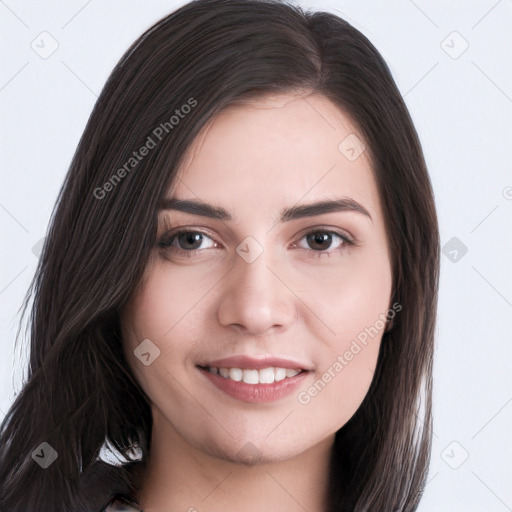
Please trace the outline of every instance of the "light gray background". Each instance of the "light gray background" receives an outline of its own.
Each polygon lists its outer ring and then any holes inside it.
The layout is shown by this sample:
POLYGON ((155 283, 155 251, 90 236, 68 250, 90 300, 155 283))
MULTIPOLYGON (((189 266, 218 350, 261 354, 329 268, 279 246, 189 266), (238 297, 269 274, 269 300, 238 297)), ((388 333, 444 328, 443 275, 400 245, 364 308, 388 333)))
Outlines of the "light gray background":
MULTIPOLYGON (((422 142, 435 191, 443 247, 452 239, 443 254, 435 367, 435 432, 430 475, 420 512, 465 511, 503 512, 512 509, 511 463, 512 389, 512 270, 512 179, 510 150, 512 146, 512 0, 451 1, 401 0, 375 1, 311 0, 296 2, 314 9, 327 9, 339 14, 368 36, 387 61, 410 110, 422 142)), ((183 3, 174 1, 69 0, 65 2, 0 0, 0 43, 3 50, 0 72, 1 145, 0 234, 2 240, 0 286, 0 419, 4 414, 21 383, 27 350, 14 350, 14 339, 19 320, 18 309, 36 268, 37 258, 32 248, 44 237, 54 202, 85 124, 108 75, 128 46, 151 24, 183 3), (51 49, 52 38, 59 44, 57 50, 45 60, 37 54, 51 49)))

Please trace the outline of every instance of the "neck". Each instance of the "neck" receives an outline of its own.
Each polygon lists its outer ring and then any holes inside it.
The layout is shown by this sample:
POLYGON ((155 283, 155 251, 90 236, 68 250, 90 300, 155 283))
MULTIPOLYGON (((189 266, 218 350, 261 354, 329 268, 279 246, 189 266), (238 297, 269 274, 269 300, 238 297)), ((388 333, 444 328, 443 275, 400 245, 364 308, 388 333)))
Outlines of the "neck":
POLYGON ((290 459, 253 465, 247 465, 214 457, 188 444, 169 422, 154 421, 151 442, 151 452, 145 470, 137 500, 144 512, 170 512, 179 511, 198 512, 204 510, 211 512, 231 512, 250 509, 255 510, 278 510, 282 512, 302 512, 306 510, 327 511, 327 490, 330 456, 334 436, 330 436, 306 451, 290 459))

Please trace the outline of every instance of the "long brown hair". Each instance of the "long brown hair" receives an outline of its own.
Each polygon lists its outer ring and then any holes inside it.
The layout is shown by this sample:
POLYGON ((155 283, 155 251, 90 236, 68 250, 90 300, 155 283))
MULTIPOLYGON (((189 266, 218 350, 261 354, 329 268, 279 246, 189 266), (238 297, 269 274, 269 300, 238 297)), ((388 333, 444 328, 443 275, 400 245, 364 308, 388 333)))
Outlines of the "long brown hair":
MULTIPOLYGON (((87 472, 94 464, 105 441, 128 461, 148 458, 152 420, 148 399, 131 372, 123 355, 118 312, 138 285, 156 239, 156 208, 173 181, 186 151, 203 126, 225 107, 242 99, 275 92, 306 90, 324 94, 355 122, 371 151, 373 170, 382 201, 393 266, 395 300, 403 307, 391 330, 383 335, 376 371, 369 392, 353 417, 336 434, 329 481, 330 511, 415 511, 425 484, 431 445, 432 368, 439 271, 439 234, 432 189, 416 130, 386 63, 368 39, 343 19, 328 12, 311 12, 278 0, 194 0, 154 24, 128 49, 111 74, 98 99, 76 151, 56 205, 35 276, 29 291, 34 300, 30 318, 30 360, 25 383, 0 427, 0 510, 11 512, 94 510, 94 490, 85 486, 87 472), (54 448, 59 458, 44 471, 32 458, 32 452, 44 442, 54 448), (143 158, 133 160, 133 152, 148 143, 149 136, 155 144, 143 158)), ((124 466, 109 466, 110 477, 137 486, 124 466)))

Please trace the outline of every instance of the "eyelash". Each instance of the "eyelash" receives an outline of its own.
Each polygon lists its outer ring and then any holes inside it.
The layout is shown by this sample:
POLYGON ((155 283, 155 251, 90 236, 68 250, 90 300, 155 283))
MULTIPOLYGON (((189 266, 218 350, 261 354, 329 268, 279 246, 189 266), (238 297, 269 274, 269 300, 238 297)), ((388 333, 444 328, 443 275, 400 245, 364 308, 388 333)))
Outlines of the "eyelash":
MULTIPOLYGON (((206 249, 200 249, 186 250, 175 247, 171 245, 174 239, 184 234, 201 234, 216 243, 207 233, 201 230, 189 229, 182 229, 172 233, 167 233, 162 237, 158 243, 158 245, 161 249, 173 252, 179 256, 192 257, 206 249)), ((340 252, 348 246, 354 246, 359 245, 345 234, 330 229, 319 227, 306 232, 300 239, 301 240, 310 235, 317 234, 326 234, 333 235, 340 238, 343 243, 339 248, 329 251, 325 250, 303 249, 308 252, 310 257, 316 258, 320 258, 326 255, 329 257, 336 251, 340 252)))

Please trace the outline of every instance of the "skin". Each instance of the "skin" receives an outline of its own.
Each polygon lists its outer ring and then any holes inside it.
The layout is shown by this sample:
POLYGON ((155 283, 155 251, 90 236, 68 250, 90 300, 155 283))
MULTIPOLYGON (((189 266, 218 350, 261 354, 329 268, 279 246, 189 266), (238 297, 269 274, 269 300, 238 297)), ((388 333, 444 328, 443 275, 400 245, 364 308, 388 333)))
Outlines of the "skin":
POLYGON ((175 249, 190 250, 190 241, 174 238, 174 250, 155 248, 143 279, 121 316, 126 354, 134 373, 151 400, 153 416, 152 444, 148 467, 138 499, 144 511, 296 511, 325 509, 329 456, 335 434, 353 415, 369 390, 384 328, 377 320, 390 309, 392 283, 391 262, 382 209, 368 150, 351 162, 337 147, 348 135, 359 133, 348 117, 328 99, 318 94, 286 93, 230 107, 214 118, 196 139, 169 196, 202 201, 229 210, 234 220, 219 220, 173 210, 159 211, 158 241, 171 229, 183 227, 206 232, 199 252, 189 257, 178 254, 175 249), (296 393, 271 403, 245 403, 220 392, 196 367, 197 363, 238 354, 278 356, 298 360, 312 369, 296 393), (286 207, 342 197, 351 198, 365 207, 372 217, 351 211, 333 212, 279 223, 280 211, 286 207), (338 373, 332 366, 365 328, 376 325, 382 327, 338 373), (319 247, 305 235, 319 228, 339 232, 357 240, 357 246, 346 245, 336 236, 319 247), (141 364, 132 351, 146 338, 159 347, 160 355, 148 366, 141 364), (260 244, 264 252, 250 264, 235 251, 249 235, 260 244), (298 394, 306 391, 331 368, 331 380, 307 403, 300 403, 298 394), (247 452, 254 454, 253 463, 247 461, 247 452))

